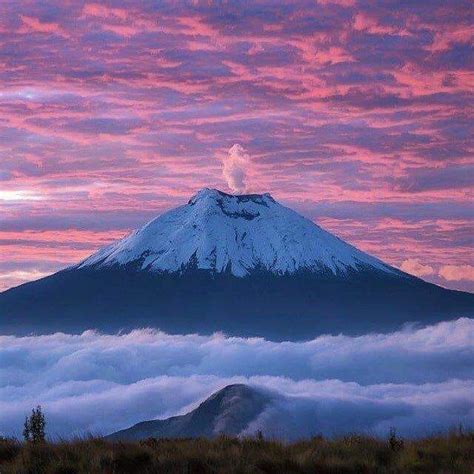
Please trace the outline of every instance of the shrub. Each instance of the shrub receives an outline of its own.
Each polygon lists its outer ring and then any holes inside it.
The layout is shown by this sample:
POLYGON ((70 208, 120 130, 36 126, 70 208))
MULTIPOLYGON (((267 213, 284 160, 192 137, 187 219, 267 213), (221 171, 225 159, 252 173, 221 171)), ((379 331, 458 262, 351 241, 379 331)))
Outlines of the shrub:
POLYGON ((396 433, 396 429, 392 427, 390 429, 388 443, 391 450, 397 452, 403 449, 404 445, 404 443, 403 439, 399 438, 396 433))
POLYGON ((32 409, 32 413, 30 417, 26 416, 24 424, 23 435, 25 441, 30 441, 34 443, 39 443, 45 441, 45 427, 46 423, 44 414, 42 413, 41 406, 38 405, 36 409, 32 409))

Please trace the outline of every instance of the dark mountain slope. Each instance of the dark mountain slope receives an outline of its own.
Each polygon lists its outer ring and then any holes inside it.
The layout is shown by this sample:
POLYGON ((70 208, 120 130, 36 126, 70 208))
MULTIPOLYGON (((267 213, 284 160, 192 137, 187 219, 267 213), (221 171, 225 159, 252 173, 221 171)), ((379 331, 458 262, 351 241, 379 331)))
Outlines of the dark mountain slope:
POLYGON ((221 434, 235 436, 240 434, 265 408, 272 400, 271 396, 260 391, 243 384, 235 384, 227 386, 209 397, 195 409, 185 415, 172 417, 164 420, 156 420, 141 422, 127 429, 122 430, 105 437, 110 440, 139 440, 151 437, 160 438, 179 438, 212 437, 221 434))
POLYGON ((316 277, 310 274, 279 276, 264 274, 240 278, 229 275, 214 276, 202 271, 179 276, 162 275, 117 269, 109 269, 98 272, 87 270, 63 272, 10 290, 0 295, 0 328, 2 333, 18 333, 64 331, 76 332, 91 328, 96 328, 108 332, 147 326, 155 327, 170 333, 185 333, 196 332, 204 334, 221 331, 234 335, 250 336, 257 335, 278 340, 308 339, 322 333, 360 334, 372 331, 389 331, 399 328, 403 323, 416 321, 425 324, 474 314, 474 295, 446 290, 419 280, 402 280, 395 278, 377 279, 367 275, 344 279, 316 277))

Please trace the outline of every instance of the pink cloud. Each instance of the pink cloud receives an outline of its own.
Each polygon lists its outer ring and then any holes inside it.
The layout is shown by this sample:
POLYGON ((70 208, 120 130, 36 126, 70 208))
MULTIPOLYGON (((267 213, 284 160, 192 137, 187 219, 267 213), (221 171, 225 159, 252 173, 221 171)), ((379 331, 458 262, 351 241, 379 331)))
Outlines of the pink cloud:
POLYGON ((461 25, 449 25, 448 27, 441 29, 434 29, 434 38, 432 43, 428 49, 432 52, 437 52, 449 50, 454 43, 462 43, 466 44, 471 43, 474 39, 474 28, 470 25, 461 25))
POLYGON ((20 15, 22 25, 18 32, 23 34, 28 33, 33 33, 56 34, 62 36, 66 38, 70 36, 70 34, 56 23, 50 22, 43 22, 33 17, 22 15, 20 15))
POLYGON ((403 261, 400 267, 400 269, 407 273, 422 277, 427 276, 433 274, 434 270, 431 266, 422 264, 419 259, 408 259, 403 261))
POLYGON ((129 14, 126 9, 117 8, 109 7, 108 6, 96 3, 86 3, 83 8, 82 13, 83 16, 90 16, 102 18, 114 18, 122 20, 126 20, 129 14))
POLYGON ((470 265, 443 265, 439 271, 439 275, 443 278, 448 281, 452 281, 467 280, 474 281, 474 266, 470 265))
POLYGON ((317 0, 317 3, 321 5, 338 5, 346 7, 351 7, 355 5, 356 5, 356 0, 317 0))
POLYGON ((400 30, 396 27, 388 25, 381 25, 375 15, 371 15, 364 13, 357 13, 354 18, 353 23, 353 28, 357 31, 366 31, 372 34, 401 34, 400 30))

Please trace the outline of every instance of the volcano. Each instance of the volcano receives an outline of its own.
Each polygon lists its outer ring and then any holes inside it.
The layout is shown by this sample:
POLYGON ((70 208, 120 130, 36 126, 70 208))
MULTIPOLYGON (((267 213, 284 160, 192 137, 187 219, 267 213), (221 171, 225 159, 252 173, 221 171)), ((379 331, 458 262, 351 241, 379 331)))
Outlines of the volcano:
POLYGON ((410 321, 425 324, 474 314, 474 295, 442 288, 403 272, 353 247, 292 210, 281 205, 268 194, 230 195, 214 189, 203 189, 185 204, 156 218, 137 231, 99 251, 80 263, 48 277, 0 293, 0 330, 4 333, 50 332, 59 330, 75 332, 93 328, 105 331, 127 330, 143 326, 155 327, 170 333, 193 333, 207 334, 217 331, 240 336, 259 336, 279 340, 308 339, 323 333, 357 334, 372 331, 391 331, 410 321))

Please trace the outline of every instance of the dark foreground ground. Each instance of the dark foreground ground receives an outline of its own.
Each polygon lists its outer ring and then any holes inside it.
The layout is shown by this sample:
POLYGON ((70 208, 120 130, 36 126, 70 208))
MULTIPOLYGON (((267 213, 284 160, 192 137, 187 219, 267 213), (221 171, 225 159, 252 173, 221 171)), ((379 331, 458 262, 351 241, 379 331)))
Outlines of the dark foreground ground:
POLYGON ((176 473, 183 474, 216 473, 321 473, 472 473, 474 469, 474 433, 462 434, 441 435, 414 441, 405 441, 395 437, 385 440, 359 436, 352 436, 331 440, 320 438, 286 445, 277 442, 253 439, 240 440, 228 438, 188 440, 150 440, 132 443, 114 443, 96 439, 67 442, 36 444, 26 444, 8 440, 0 440, 0 470, 1 474, 14 473, 29 473, 33 474, 50 473, 62 474, 85 473, 176 473))

